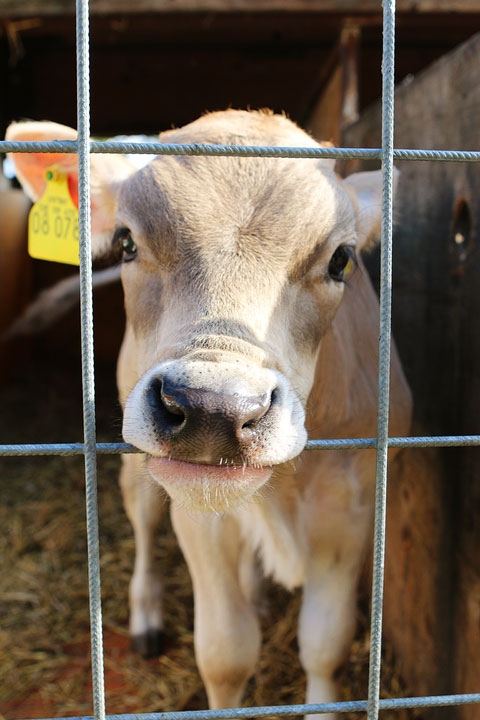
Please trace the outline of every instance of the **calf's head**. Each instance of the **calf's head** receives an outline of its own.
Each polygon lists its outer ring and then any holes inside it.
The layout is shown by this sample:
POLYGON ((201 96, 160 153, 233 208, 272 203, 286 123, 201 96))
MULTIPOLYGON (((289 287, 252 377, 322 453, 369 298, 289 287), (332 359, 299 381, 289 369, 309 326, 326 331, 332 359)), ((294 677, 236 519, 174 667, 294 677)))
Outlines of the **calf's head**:
MULTIPOLYGON (((124 439, 147 453, 149 473, 175 498, 193 508, 223 510, 252 495, 269 480, 273 467, 295 457, 306 443, 305 408, 312 384, 321 341, 342 299, 348 274, 354 269, 356 253, 378 228, 380 213, 380 173, 359 173, 342 182, 335 174, 331 160, 160 156, 138 172, 121 157, 92 155, 92 220, 94 253, 103 253, 112 243, 122 254, 122 274, 128 327, 120 365, 120 389, 124 399, 124 439)), ((264 145, 317 146, 312 139, 284 117, 254 112, 229 111, 207 115, 183 129, 161 134, 160 141, 264 145)), ((55 163, 69 175, 69 183, 75 196, 76 170, 74 155, 14 155, 18 176, 34 200, 44 191, 43 169, 55 163)), ((27 123, 10 126, 7 139, 59 139, 75 137, 73 130, 48 123, 27 123)))

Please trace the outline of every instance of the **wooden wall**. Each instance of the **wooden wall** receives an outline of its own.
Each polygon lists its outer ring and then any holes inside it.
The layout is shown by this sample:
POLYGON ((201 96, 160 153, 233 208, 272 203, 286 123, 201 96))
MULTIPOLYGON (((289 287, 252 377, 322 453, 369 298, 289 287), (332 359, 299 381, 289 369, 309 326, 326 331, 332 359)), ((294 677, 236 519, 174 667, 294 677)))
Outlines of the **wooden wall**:
MULTIPOLYGON (((395 208, 393 318, 393 330, 414 396, 415 408, 414 432, 418 434, 480 434, 480 250, 480 166, 474 163, 409 162, 396 162, 401 172, 395 208)), ((480 448, 404 452, 402 476, 392 478, 390 489, 389 526, 390 559, 387 568, 385 611, 386 631, 395 643, 405 675, 414 693, 473 692, 480 691, 480 448)), ((396 90, 395 105, 395 147, 480 150, 480 134, 477 117, 480 100, 478 73, 480 58, 480 34, 396 90)), ((344 133, 345 146, 378 147, 381 141, 380 108, 377 104, 344 133)), ((469 706, 457 711, 465 718, 480 718, 479 706, 469 706)), ((373 274, 378 275, 377 256, 369 260, 373 274)))
MULTIPOLYGON (((255 12, 251 11, 178 13, 152 12, 93 14, 91 20, 91 125, 93 134, 104 136, 120 133, 155 132, 190 121, 205 111, 229 107, 268 107, 285 112, 305 127, 313 108, 327 86, 334 67, 335 52, 344 26, 355 27, 360 32, 358 58, 359 106, 364 109, 381 95, 381 18, 379 1, 378 11, 349 15, 339 12, 255 12)), ((72 125, 76 123, 75 76, 75 24, 73 15, 44 15, 39 12, 23 16, 31 3, 13 3, 21 17, 4 0, 0 0, 0 133, 13 118, 50 119, 72 125)), ((408 74, 416 72, 471 35, 473 25, 480 26, 480 8, 476 13, 428 14, 405 13, 398 17, 396 58, 398 82, 408 74)))

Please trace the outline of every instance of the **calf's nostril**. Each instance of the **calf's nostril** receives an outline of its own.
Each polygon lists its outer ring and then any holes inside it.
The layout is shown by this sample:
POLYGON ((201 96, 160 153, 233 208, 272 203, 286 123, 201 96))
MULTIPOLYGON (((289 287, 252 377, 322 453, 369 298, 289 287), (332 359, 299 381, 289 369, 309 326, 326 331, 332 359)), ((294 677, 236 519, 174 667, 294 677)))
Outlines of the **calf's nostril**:
POLYGON ((241 414, 242 423, 240 427, 240 431, 247 430, 255 430, 262 419, 269 411, 273 401, 273 393, 267 393, 254 399, 249 399, 248 405, 241 414))
POLYGON ((164 392, 163 384, 161 379, 154 379, 147 390, 147 400, 157 427, 164 431, 174 431, 179 429, 183 424, 186 417, 184 411, 170 394, 164 392))
POLYGON ((173 397, 167 394, 162 391, 161 394, 161 400, 166 409, 172 414, 178 416, 184 416, 184 412, 178 405, 173 397))
POLYGON ((240 452, 239 442, 243 453, 266 427, 264 420, 271 408, 276 396, 276 390, 250 395, 240 392, 232 392, 226 393, 212 388, 194 387, 174 380, 165 373, 150 380, 145 390, 145 403, 155 435, 165 443, 170 444, 170 451, 179 453, 190 461, 194 461, 196 457, 221 457, 227 454, 231 457, 240 452), (222 448, 218 452, 214 448, 222 448))
POLYGON ((256 425, 258 421, 257 418, 251 418, 251 419, 247 421, 242 425, 241 429, 245 429, 252 428, 256 425))

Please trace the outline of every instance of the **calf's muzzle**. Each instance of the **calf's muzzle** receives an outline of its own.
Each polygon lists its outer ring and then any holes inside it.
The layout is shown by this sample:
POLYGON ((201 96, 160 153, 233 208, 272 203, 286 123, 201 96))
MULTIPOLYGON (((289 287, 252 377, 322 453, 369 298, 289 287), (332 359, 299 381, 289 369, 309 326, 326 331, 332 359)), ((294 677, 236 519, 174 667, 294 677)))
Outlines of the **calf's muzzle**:
POLYGON ((125 404, 123 430, 124 439, 147 454, 147 468, 154 481, 161 485, 175 501, 192 510, 220 511, 234 507, 253 495, 269 482, 275 466, 297 456, 305 444, 304 409, 286 377, 279 371, 250 362, 240 355, 226 352, 224 356, 205 353, 203 358, 184 357, 160 362, 145 373, 132 390, 125 404))
POLYGON ((263 393, 251 393, 243 380, 229 392, 208 387, 194 387, 166 373, 152 377, 146 389, 146 403, 151 414, 153 427, 159 441, 169 448, 169 457, 198 463, 219 464, 223 462, 227 464, 244 463, 251 445, 262 431, 262 425, 268 422, 268 413, 275 401, 275 388, 267 387, 263 393))

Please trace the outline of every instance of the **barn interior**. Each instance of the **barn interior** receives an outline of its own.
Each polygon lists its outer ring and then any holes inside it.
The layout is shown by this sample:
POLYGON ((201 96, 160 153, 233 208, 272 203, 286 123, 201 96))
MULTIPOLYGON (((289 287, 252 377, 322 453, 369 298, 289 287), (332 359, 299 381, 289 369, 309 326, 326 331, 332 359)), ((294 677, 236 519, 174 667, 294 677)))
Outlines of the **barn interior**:
MULTIPOLYGON (((206 111, 227 108, 270 108, 288 115, 317 138, 354 146, 348 131, 381 96, 382 15, 378 0, 140 0, 93 0, 91 12, 91 129, 96 137, 142 133, 151 134, 192 121, 206 111)), ((82 462, 67 458, 2 459, 3 509, 5 570, 0 595, 9 615, 0 660, 4 680, 0 708, 10 718, 89 714, 88 615, 84 551, 82 462)), ((163 528, 157 556, 171 594, 166 613, 171 627, 166 654, 157 660, 141 661, 129 652, 127 630, 127 592, 134 547, 116 483, 118 459, 99 459, 100 503, 105 600, 107 707, 112 712, 196 709, 206 705, 192 656, 192 613, 189 580, 167 522, 163 528)), ((0 0, 0 135, 13 119, 47 119, 76 126, 75 19, 71 0, 0 0)), ((77 307, 52 328, 32 337, 4 342, 0 348, 1 443, 69 442, 82 440, 80 325, 77 307)), ((397 3, 396 83, 408 83, 429 65, 468 39, 480 26, 480 4, 472 0, 421 0, 397 3)), ((247 704, 301 702, 304 692, 302 673, 296 658, 295 619, 299 601, 269 586, 265 649, 257 677, 249 690, 247 704)), ((122 292, 118 285, 95 292, 95 342, 99 441, 119 441, 121 422, 115 387, 115 364, 124 326, 122 292)), ((39 291, 73 272, 71 268, 27 258, 25 241, 0 268, 0 329, 4 330, 39 291), (17 277, 13 295, 6 278, 14 266, 17 277)), ((473 690, 455 684, 454 672, 445 670, 445 657, 456 642, 448 625, 441 670, 426 672, 430 656, 417 671, 408 673, 394 658, 403 648, 385 645, 383 696, 473 690)), ((368 591, 359 610, 359 629, 342 682, 343 699, 366 697, 368 650, 368 591)), ((450 583, 434 626, 448 613, 455 584, 450 583)), ((406 654, 409 660, 421 651, 413 641, 406 654)), ((434 430, 451 433, 447 419, 434 430)), ((407 336, 398 343, 408 348, 407 336)))
MULTIPOLYGON (((381 70, 382 21, 380 4, 372 1, 328 2, 254 2, 182 2, 156 3, 152 1, 140 4, 116 2, 92 3, 91 28, 91 132, 99 137, 127 133, 155 133, 173 126, 182 126, 206 111, 225 108, 268 107, 278 112, 285 112, 303 127, 310 127, 315 111, 325 95, 331 95, 337 66, 348 66, 349 77, 344 79, 342 91, 356 92, 357 99, 340 120, 349 121, 381 95, 381 70)), ((70 126, 76 123, 75 22, 70 3, 54 1, 20 4, 5 0, 0 3, 0 41, 2 104, 0 112, 1 132, 12 119, 50 118, 70 126)), ((416 3, 399 4, 396 46, 396 83, 414 74, 469 37, 480 22, 480 13, 474 3, 416 3)), ((326 113, 335 114, 336 102, 329 101, 326 113)))

